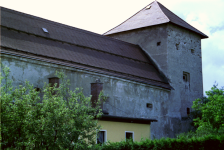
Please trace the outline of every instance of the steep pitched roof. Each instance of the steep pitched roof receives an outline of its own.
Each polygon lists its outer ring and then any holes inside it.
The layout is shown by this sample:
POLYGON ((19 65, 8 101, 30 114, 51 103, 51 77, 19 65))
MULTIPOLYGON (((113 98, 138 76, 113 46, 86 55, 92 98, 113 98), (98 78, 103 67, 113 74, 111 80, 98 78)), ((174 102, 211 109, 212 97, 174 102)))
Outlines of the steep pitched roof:
POLYGON ((157 25, 167 23, 172 23, 192 31, 198 34, 203 38, 207 38, 209 37, 198 30, 187 23, 165 7, 160 3, 156 1, 155 1, 145 7, 141 10, 125 21, 119 25, 103 34, 106 35, 108 35, 125 31, 142 28, 145 27, 157 25))
POLYGON ((1 7, 1 53, 13 54, 32 57, 41 60, 45 60, 57 63, 69 65, 74 67, 112 75, 136 81, 169 89, 171 89, 171 87, 164 77, 159 72, 150 60, 139 46, 135 45, 108 37, 83 30, 33 16, 8 9, 1 7), (41 29, 46 28, 48 32, 47 34, 41 29))

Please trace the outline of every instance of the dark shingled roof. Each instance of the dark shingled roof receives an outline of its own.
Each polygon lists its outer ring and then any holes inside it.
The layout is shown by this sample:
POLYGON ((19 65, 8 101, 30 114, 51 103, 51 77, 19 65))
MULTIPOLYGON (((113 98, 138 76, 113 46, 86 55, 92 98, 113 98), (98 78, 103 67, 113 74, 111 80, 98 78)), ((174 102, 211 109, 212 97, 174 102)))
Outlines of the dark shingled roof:
POLYGON ((108 37, 83 30, 58 23, 37 17, 15 11, 1 7, 1 48, 4 52, 9 51, 25 55, 29 55, 32 57, 41 57, 44 59, 48 58, 61 63, 69 63, 75 66, 91 70, 97 70, 109 74, 157 86, 169 89, 171 89, 171 87, 167 81, 159 72, 150 60, 139 46, 121 41, 108 37), (48 33, 44 33, 43 28, 47 28, 48 33))
POLYGON ((134 15, 119 25, 103 34, 106 35, 108 35, 121 32, 130 30, 137 29, 150 26, 167 23, 172 23, 187 29, 192 31, 200 35, 202 39, 203 38, 208 38, 208 36, 198 30, 190 25, 186 22, 173 13, 160 3, 156 1, 153 2, 145 7, 134 15), (148 6, 151 6, 150 9, 147 9, 148 6))

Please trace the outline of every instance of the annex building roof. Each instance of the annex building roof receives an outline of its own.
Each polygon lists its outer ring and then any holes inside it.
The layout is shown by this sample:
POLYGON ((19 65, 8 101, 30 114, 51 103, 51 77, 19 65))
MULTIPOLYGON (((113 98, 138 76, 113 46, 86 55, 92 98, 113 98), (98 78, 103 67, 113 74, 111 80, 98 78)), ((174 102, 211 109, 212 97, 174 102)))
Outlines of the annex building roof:
POLYGON ((194 32, 200 35, 202 39, 203 38, 208 38, 208 36, 198 30, 180 18, 164 6, 160 3, 158 1, 154 1, 135 14, 125 21, 119 25, 110 30, 105 33, 104 34, 104 35, 108 35, 125 31, 127 31, 142 28, 156 25, 168 23, 172 23, 194 32))
POLYGON ((109 37, 84 30, 62 24, 37 17, 2 7, 0 7, 1 21, 0 27, 1 29, 1 53, 24 56, 37 59, 43 61, 51 62, 63 65, 67 65, 86 70, 105 74, 123 78, 168 89, 172 88, 163 75, 162 76, 151 60, 138 45, 133 44, 117 40, 109 37))

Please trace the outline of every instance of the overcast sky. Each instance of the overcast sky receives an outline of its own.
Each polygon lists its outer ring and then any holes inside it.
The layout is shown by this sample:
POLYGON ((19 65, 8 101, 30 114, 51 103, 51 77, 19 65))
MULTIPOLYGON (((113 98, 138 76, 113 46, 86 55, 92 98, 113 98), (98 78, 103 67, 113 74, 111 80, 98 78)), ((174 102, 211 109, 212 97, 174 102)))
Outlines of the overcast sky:
MULTIPOLYGON (((154 0, 31 0, 1 0, 0 5, 4 7, 12 9, 61 23, 90 31, 101 34, 116 26, 153 1, 154 0)), ((177 15, 202 32, 210 37, 202 40, 202 52, 203 74, 204 91, 209 90, 213 85, 215 81, 218 83, 219 87, 224 86, 224 16, 224 0, 158 0, 162 4, 177 15)))

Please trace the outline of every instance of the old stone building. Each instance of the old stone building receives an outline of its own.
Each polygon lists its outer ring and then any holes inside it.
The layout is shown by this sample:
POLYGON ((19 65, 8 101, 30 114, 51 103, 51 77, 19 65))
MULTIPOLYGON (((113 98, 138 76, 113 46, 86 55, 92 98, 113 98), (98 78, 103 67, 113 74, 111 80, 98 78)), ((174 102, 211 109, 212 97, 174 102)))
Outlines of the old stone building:
POLYGON ((1 7, 1 63, 9 67, 14 86, 22 85, 26 79, 37 88, 42 88, 45 82, 53 81, 56 70, 62 69, 71 81, 71 89, 75 89, 75 87, 82 87, 86 96, 91 94, 91 83, 95 83, 98 78, 103 84, 104 93, 109 96, 107 100, 103 105, 103 110, 108 113, 107 115, 128 122, 132 119, 138 123, 145 122, 151 123, 151 137, 159 138, 164 137, 173 137, 178 133, 190 130, 189 122, 186 118, 190 112, 192 103, 195 99, 203 96, 202 70, 201 49, 201 39, 208 38, 207 36, 184 21, 158 2, 154 1, 121 24, 102 35, 97 34, 44 19, 1 7))

